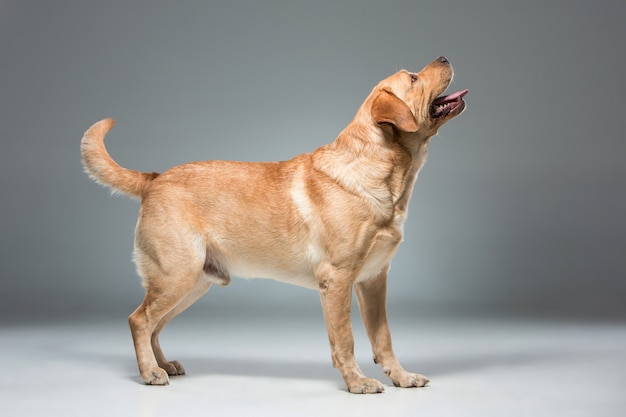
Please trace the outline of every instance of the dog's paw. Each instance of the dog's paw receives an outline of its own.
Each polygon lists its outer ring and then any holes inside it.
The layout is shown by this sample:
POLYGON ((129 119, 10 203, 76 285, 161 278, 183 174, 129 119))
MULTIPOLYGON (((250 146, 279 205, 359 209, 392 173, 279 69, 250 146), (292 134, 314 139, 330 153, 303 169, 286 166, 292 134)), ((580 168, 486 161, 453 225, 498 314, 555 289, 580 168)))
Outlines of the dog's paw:
POLYGON ((163 368, 155 367, 146 372, 142 372, 142 379, 144 384, 149 385, 169 385, 169 379, 168 374, 163 368))
POLYGON ((178 361, 168 361, 170 362, 160 363, 159 362, 159 366, 166 371, 169 376, 185 375, 185 369, 182 364, 178 361))
POLYGON ((394 372, 388 374, 392 381, 395 386, 404 388, 415 387, 423 387, 431 381, 423 375, 407 372, 403 370, 402 371, 394 372))
POLYGON ((360 378, 356 378, 348 384, 348 389, 350 393, 359 394, 381 393, 384 392, 384 385, 378 381, 379 380, 362 377, 360 378))

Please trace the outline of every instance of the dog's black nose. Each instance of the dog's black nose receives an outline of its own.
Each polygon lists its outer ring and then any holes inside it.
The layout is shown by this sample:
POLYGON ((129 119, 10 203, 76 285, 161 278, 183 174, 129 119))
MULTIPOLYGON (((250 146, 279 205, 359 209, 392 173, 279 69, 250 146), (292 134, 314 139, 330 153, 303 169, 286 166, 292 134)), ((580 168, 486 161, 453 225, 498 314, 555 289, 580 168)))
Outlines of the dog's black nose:
POLYGON ((444 56, 442 56, 438 58, 438 61, 444 64, 449 64, 449 63, 448 59, 444 56))

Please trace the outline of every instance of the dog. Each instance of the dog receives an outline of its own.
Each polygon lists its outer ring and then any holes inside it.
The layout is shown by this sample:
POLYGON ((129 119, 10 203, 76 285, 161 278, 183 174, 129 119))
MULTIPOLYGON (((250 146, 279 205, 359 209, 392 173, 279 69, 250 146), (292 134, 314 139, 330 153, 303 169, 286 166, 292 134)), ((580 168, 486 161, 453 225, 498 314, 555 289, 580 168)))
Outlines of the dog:
POLYGON ((426 159, 429 141, 443 124, 464 111, 466 90, 443 96, 453 77, 453 67, 443 55, 416 73, 402 70, 381 81, 370 93, 358 110, 354 118, 332 143, 284 162, 244 162, 218 161, 193 162, 173 167, 161 174, 139 172, 121 167, 108 155, 103 139, 115 123, 112 119, 100 120, 86 131, 81 142, 82 163, 92 179, 116 192, 141 200, 134 242, 134 261, 146 292, 143 303, 128 317, 142 382, 151 385, 167 385, 170 376, 186 374, 179 361, 168 361, 159 346, 159 334, 171 319, 189 307, 214 284, 227 286, 232 276, 268 278, 318 290, 330 342, 333 366, 339 369, 349 393, 379 393, 384 391, 383 383, 364 375, 355 361, 350 313, 353 288, 356 293, 360 312, 373 350, 374 360, 397 387, 422 387, 430 382, 425 376, 405 371, 394 354, 386 314, 386 284, 391 260, 403 238, 403 228, 414 183, 426 159))

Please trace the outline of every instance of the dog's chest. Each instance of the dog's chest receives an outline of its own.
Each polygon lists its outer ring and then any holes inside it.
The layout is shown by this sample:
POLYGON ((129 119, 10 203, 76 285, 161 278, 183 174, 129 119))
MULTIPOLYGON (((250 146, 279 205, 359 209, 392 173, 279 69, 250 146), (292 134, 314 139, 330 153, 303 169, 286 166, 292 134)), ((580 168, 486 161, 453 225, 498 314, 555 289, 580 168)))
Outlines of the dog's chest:
POLYGON ((403 238, 402 228, 395 226, 382 229, 377 232, 372 240, 355 282, 364 281, 376 277, 384 268, 388 267, 403 238))

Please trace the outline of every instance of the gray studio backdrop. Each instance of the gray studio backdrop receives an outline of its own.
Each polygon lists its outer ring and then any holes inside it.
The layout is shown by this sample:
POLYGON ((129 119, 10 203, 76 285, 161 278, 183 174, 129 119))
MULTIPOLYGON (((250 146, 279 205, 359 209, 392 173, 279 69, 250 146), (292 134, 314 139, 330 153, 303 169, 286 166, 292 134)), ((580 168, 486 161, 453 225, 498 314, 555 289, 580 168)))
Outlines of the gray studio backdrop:
MULTIPOLYGON (((435 313, 538 314, 565 316, 620 317, 626 315, 626 175, 624 126, 626 2, 496 1, 188 1, 0 1, 0 244, 0 312, 3 321, 59 317, 126 316, 144 295, 130 258, 138 203, 109 193, 89 181, 80 164, 79 143, 83 131, 100 118, 114 117, 118 122, 106 142, 118 163, 138 170, 159 171, 190 160, 229 159, 253 161, 286 159, 331 141, 350 120, 361 101, 379 80, 401 68, 418 70, 434 58, 445 54, 457 69, 454 89, 469 88, 467 112, 443 128, 431 145, 429 159, 417 182, 404 242, 393 263, 390 286, 391 308, 416 316, 435 313)), ((316 309, 319 300, 314 292, 269 281, 234 280, 230 287, 212 289, 193 310, 202 314, 272 313, 291 315, 300 309, 316 309)))

